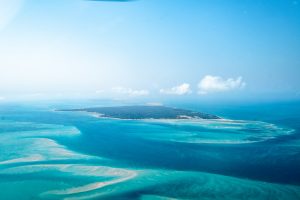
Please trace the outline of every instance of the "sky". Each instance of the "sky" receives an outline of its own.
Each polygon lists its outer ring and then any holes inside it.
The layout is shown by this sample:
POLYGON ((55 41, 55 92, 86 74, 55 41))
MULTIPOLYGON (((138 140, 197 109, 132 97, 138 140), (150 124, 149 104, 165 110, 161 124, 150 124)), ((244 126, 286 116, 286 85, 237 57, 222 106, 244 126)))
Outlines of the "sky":
POLYGON ((170 98, 205 98, 209 99, 230 98, 245 99, 250 98, 291 99, 300 98, 300 0, 275 0, 271 1, 257 0, 162 0, 106 1, 68 0, 0 0, 0 101, 17 97, 38 98, 42 97, 53 98, 75 97, 90 98, 139 98, 143 97, 170 98))

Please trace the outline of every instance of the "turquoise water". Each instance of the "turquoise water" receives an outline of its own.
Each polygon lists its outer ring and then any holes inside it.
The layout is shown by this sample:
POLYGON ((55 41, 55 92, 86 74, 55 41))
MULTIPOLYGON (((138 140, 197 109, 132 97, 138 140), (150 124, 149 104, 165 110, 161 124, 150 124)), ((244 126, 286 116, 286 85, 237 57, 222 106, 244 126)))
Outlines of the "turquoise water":
MULTIPOLYGON (((271 104, 209 105, 203 105, 188 103, 180 105, 173 105, 219 115, 227 119, 220 120, 123 120, 101 119, 84 113, 62 112, 54 112, 55 108, 90 106, 95 104, 83 102, 75 105, 46 103, 38 105, 0 104, 0 199, 10 200, 19 199, 137 199, 145 200, 152 199, 300 199, 300 102, 291 102, 271 104)), ((109 105, 105 103, 100 105, 109 105)))

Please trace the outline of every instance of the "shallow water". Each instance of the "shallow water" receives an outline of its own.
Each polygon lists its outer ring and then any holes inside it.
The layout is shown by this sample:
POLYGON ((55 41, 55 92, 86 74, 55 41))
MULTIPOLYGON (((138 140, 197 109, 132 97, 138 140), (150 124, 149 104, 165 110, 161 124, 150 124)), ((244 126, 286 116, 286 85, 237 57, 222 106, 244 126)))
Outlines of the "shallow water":
MULTIPOLYGON (((270 117, 260 109, 251 118, 248 114, 249 110, 256 109, 257 105, 246 109, 234 106, 230 107, 230 112, 223 108, 212 110, 217 114, 231 119, 227 120, 124 120, 102 119, 82 113, 62 112, 53 112, 55 106, 9 105, 3 103, 0 107, 1 120, 0 125, 0 189, 0 199, 140 199, 144 200, 151 199, 300 199, 300 137, 299 128, 300 114, 297 110, 300 104, 295 104, 294 109, 289 112, 290 104, 280 104, 283 111, 270 117)), ((265 112, 269 112, 267 105, 261 105, 265 112)))

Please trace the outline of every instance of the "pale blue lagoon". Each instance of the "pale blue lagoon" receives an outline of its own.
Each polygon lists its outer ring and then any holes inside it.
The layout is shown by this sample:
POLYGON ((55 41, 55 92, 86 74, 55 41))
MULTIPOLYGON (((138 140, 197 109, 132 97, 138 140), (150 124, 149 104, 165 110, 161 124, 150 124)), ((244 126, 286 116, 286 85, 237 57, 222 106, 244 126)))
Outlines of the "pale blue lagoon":
POLYGON ((180 104, 173 102, 165 103, 169 106, 178 107, 218 115, 223 119, 164 119, 126 120, 103 118, 85 112, 59 112, 55 109, 78 108, 97 106, 112 106, 117 102, 91 102, 64 103, 58 102, 0 104, 0 200, 59 199, 138 199, 142 200, 155 199, 277 199, 300 200, 300 102, 252 103, 229 104, 224 105, 189 102, 180 104))

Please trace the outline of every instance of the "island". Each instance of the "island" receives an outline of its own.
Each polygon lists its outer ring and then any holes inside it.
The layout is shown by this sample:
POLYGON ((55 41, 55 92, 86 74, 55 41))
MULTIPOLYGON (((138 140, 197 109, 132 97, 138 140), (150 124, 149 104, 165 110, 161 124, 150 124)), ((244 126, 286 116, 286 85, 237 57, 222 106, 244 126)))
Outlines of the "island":
POLYGON ((78 111, 91 113, 95 114, 99 117, 107 118, 126 119, 221 119, 218 116, 210 114, 188 110, 182 109, 163 106, 118 106, 114 107, 95 107, 91 108, 73 109, 57 110, 60 111, 78 111))

